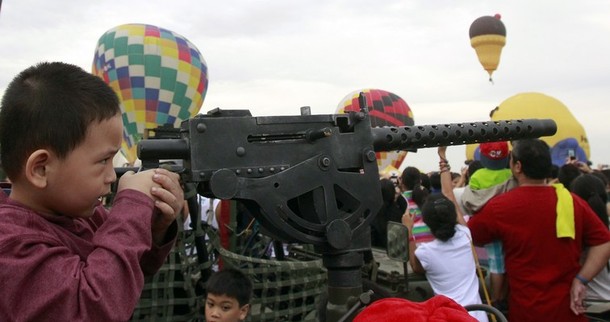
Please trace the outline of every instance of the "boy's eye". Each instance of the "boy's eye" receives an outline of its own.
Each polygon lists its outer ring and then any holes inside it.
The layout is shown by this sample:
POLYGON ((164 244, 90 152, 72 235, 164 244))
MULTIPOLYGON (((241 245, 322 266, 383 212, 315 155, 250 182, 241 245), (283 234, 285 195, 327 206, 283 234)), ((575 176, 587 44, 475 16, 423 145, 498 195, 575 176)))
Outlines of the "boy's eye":
POLYGON ((225 311, 227 311, 231 310, 231 306, 227 305, 225 305, 221 308, 225 311))

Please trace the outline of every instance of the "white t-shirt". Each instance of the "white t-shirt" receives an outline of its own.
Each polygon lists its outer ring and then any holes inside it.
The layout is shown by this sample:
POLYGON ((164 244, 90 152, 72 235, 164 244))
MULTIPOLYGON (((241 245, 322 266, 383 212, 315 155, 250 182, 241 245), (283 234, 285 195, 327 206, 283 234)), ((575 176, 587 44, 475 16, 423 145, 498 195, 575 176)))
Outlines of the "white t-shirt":
MULTIPOLYGON (((215 211, 219 204, 221 200, 214 198, 214 199, 198 196, 198 202, 199 200, 201 219, 202 223, 208 222, 211 215, 211 221, 210 225, 217 230, 219 228, 216 216, 215 215, 215 211), (213 205, 214 206, 210 207, 211 200, 213 200, 213 205)), ((188 215, 184 222, 184 229, 187 230, 193 229, 190 227, 191 219, 188 215)))
MULTIPOLYGON (((610 301, 610 260, 597 275, 589 282, 587 286, 586 299, 588 300, 590 299, 598 301, 610 301)), ((583 252, 581 256, 581 260, 584 261, 588 253, 588 249, 587 251, 583 252)))
MULTIPOLYGON (((201 222, 203 223, 209 220, 210 224, 214 229, 218 230, 218 224, 215 212, 216 209, 222 200, 214 198, 214 199, 198 196, 198 200, 200 207, 201 222), (212 207, 209 205, 212 204, 212 207)), ((184 230, 192 230, 191 223, 191 219, 189 214, 185 220, 183 224, 184 230)), ((192 253, 188 252, 187 251, 187 255, 193 255, 197 253, 197 249, 192 247, 192 253)), ((218 265, 219 264, 215 263, 211 266, 213 271, 218 271, 218 265)), ((206 233, 205 240, 209 240, 209 236, 206 233)))
POLYGON ((610 300, 610 272, 606 264, 596 277, 586 286, 588 286, 586 294, 586 298, 589 299, 608 301, 610 300))
MULTIPOLYGON (((471 247, 471 235, 469 229, 463 225, 457 224, 455 235, 445 242, 436 239, 431 242, 418 245, 415 251, 415 255, 421 263, 426 272, 427 279, 435 293, 449 297, 459 304, 463 306, 482 303, 479 293, 479 283, 476 272, 476 267, 471 247)), ((468 312, 478 320, 484 322, 489 322, 486 315, 483 311, 468 312)))

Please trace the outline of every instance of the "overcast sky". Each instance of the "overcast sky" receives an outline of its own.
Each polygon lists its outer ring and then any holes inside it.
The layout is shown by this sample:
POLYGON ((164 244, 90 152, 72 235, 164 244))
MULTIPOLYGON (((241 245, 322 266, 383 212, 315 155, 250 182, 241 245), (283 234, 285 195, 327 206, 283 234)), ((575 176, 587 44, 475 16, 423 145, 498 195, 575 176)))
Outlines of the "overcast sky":
MULTIPOLYGON (((75 1, 3 0, 0 17, 0 94, 18 72, 40 61, 62 61, 79 65, 90 72, 97 40, 107 30, 124 23, 142 23, 156 25, 183 35, 198 47, 207 62, 209 73, 209 88, 201 111, 219 107, 228 109, 249 108, 253 115, 297 115, 301 106, 311 106, 313 114, 331 114, 345 95, 359 89, 376 88, 392 92, 403 98, 412 109, 416 125, 489 120, 489 112, 504 100, 521 92, 539 92, 555 97, 569 107, 588 135, 593 163, 610 163, 610 148, 607 142, 610 130, 610 1, 492 0, 301 0, 219 1, 199 0, 150 1, 138 0, 75 1), (468 31, 473 20, 480 16, 500 13, 507 30, 507 41, 492 85, 470 45, 468 31)), ((404 163, 427 171, 436 170, 436 149, 422 149, 417 154, 409 153, 404 163)), ((456 169, 465 158, 465 147, 449 147, 449 158, 456 169)))

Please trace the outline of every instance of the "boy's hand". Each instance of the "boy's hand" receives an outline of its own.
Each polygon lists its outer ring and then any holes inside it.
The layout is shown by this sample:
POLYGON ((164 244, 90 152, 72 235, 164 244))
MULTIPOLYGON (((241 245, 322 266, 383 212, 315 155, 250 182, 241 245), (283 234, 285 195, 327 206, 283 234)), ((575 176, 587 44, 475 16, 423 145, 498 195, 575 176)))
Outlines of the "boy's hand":
POLYGON ((153 241, 159 245, 163 243, 167 230, 184 208, 184 199, 183 190, 179 181, 179 175, 170 171, 163 169, 155 169, 138 172, 139 173, 128 172, 123 175, 119 181, 117 192, 126 189, 133 189, 144 193, 153 199, 155 203, 155 207, 158 211, 154 212, 152 220, 152 229, 153 241))
POLYGON ((145 194, 151 198, 151 199, 155 199, 151 192, 152 192, 152 187, 160 187, 160 185, 155 183, 152 178, 155 173, 154 170, 147 170, 135 173, 131 171, 126 172, 119 180, 117 189, 117 193, 123 190, 127 189, 131 189, 139 191, 145 194))
POLYGON ((158 245, 163 244, 167 230, 170 226, 183 211, 185 206, 183 189, 180 183, 178 174, 164 169, 154 169, 153 181, 162 187, 152 187, 151 193, 154 197, 156 207, 160 212, 153 213, 152 228, 153 241, 158 245))

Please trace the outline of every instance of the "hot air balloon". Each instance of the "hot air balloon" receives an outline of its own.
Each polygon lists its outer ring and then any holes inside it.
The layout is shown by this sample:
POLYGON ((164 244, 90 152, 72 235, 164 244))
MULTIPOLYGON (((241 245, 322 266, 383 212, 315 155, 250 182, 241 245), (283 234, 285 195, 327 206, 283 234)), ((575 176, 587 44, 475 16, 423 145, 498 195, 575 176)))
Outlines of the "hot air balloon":
MULTIPOLYGON (((414 125, 414 120, 412 111, 405 101, 397 95, 393 93, 378 89, 361 89, 353 92, 344 97, 338 105, 336 113, 343 113, 351 111, 359 111, 360 107, 358 101, 360 92, 364 93, 369 109, 369 113, 372 127, 395 126, 409 126, 414 125)), ((388 152, 377 152, 377 162, 380 173, 390 172, 400 168, 402 162, 406 156, 406 151, 390 151, 388 152)))
POLYGON ((496 14, 495 16, 483 16, 476 19, 470 26, 469 33, 471 45, 475 50, 481 64, 488 73, 489 75, 489 80, 492 81, 492 73, 497 69, 500 59, 501 52, 506 42, 506 28, 500 19, 500 15, 496 14))
POLYGON ((133 164, 137 157, 137 144, 143 137, 147 129, 153 129, 159 126, 178 127, 182 121, 194 116, 202 106, 208 87, 207 65, 200 51, 188 40, 175 32, 155 26, 143 24, 125 24, 110 29, 101 36, 96 47, 92 68, 92 72, 106 81, 115 91, 120 99, 124 128, 124 138, 121 151, 129 162, 133 164))
MULTIPOLYGON (((554 136, 541 137, 551 148, 551 153, 553 164, 560 166, 564 165, 567 159, 572 152, 579 161, 588 162, 590 155, 590 149, 586 133, 583 127, 572 114, 566 105, 555 98, 541 93, 531 92, 527 92, 514 95, 505 100, 491 113, 491 120, 502 120, 532 118, 549 118, 554 120, 557 124, 557 132, 554 136)), ((477 159, 477 145, 467 145, 466 154, 467 159, 477 159)))

